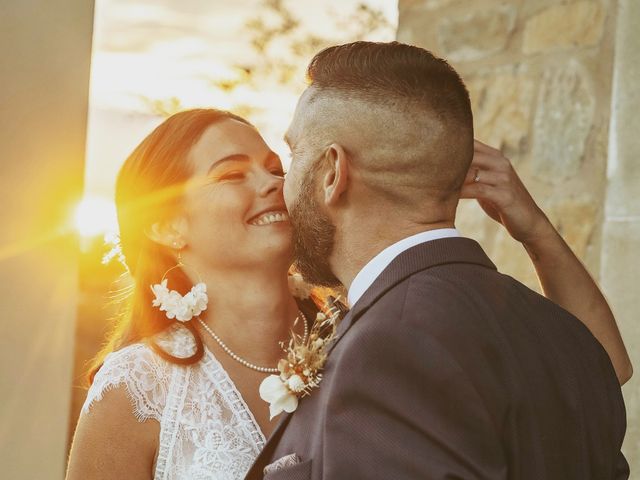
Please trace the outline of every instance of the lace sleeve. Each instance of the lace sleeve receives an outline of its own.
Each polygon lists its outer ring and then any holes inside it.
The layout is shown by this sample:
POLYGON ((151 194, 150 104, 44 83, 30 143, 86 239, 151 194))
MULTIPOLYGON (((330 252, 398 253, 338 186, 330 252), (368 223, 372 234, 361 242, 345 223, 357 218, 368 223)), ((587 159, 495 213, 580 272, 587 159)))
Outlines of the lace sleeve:
POLYGON ((160 357, 147 346, 142 344, 133 344, 110 354, 106 357, 103 365, 97 373, 89 390, 82 410, 83 414, 88 413, 92 405, 103 398, 104 393, 120 386, 124 387, 131 402, 134 415, 141 422, 151 418, 160 421, 166 401, 170 378, 170 365, 160 357))

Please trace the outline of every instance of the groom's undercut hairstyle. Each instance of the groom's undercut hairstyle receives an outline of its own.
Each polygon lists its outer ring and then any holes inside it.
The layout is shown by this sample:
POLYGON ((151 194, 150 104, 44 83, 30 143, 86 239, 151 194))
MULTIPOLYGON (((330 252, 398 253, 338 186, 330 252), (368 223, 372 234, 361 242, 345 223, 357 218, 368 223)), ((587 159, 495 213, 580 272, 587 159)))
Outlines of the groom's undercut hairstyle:
POLYGON ((378 193, 406 205, 421 203, 425 200, 449 202, 457 199, 473 156, 473 122, 469 94, 460 76, 446 61, 421 48, 400 43, 355 42, 324 49, 313 58, 307 72, 310 84, 307 97, 311 114, 304 131, 314 137, 318 147, 335 142, 343 146, 360 172, 364 181, 378 193))

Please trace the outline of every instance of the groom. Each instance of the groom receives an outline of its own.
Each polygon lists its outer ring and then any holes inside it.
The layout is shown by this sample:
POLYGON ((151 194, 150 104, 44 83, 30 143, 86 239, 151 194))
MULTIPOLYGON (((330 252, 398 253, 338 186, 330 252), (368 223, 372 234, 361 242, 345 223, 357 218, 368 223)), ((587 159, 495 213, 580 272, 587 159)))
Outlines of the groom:
POLYGON ((328 49, 316 55, 309 67, 310 85, 301 98, 286 138, 294 155, 284 191, 296 234, 297 265, 308 280, 326 285, 346 285, 351 309, 339 327, 319 387, 302 400, 295 412, 284 417, 246 478, 251 479, 438 479, 599 480, 628 478, 628 468, 620 450, 626 422, 620 389, 607 354, 577 318, 511 278, 500 274, 475 241, 460 236, 454 227, 455 211, 474 151, 472 117, 467 90, 457 73, 444 61, 419 48, 401 44, 357 42, 328 49))

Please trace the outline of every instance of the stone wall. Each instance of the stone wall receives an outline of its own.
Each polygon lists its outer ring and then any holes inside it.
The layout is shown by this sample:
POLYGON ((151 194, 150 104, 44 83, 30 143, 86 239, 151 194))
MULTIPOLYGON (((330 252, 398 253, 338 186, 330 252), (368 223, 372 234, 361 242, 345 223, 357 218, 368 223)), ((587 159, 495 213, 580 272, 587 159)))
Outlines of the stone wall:
MULTIPOLYGON (((398 40, 422 46, 447 59, 461 73, 469 88, 474 109, 476 137, 506 153, 538 202, 594 276, 599 279, 615 313, 633 358, 640 361, 633 346, 640 341, 640 331, 634 322, 633 279, 640 267, 631 245, 640 245, 640 178, 637 159, 640 154, 632 117, 639 110, 637 88, 633 108, 628 104, 630 86, 640 82, 640 67, 626 80, 627 90, 616 94, 626 116, 616 124, 612 115, 612 88, 620 65, 640 65, 637 26, 640 21, 640 3, 635 0, 441 0, 399 0, 398 40), (629 44, 625 56, 614 56, 614 50, 620 50, 621 35, 619 31, 626 22, 629 44), (614 125, 611 135, 627 146, 635 137, 635 145, 620 153, 620 146, 610 150, 610 125, 614 125)), ((479 240, 502 271, 539 290, 534 271, 523 248, 495 223, 488 219, 474 201, 466 201, 460 207, 458 225, 462 232, 479 240)), ((629 414, 629 431, 624 449, 631 462, 640 464, 640 428, 636 412, 640 398, 640 382, 635 378, 624 388, 629 414)))
MULTIPOLYGON (((398 40, 427 48, 448 59, 464 78, 470 90, 475 116, 476 138, 505 151, 535 197, 595 276, 599 271, 601 227, 605 192, 608 127, 611 98, 611 78, 615 16, 611 12, 610 1, 589 0, 566 4, 545 0, 405 0, 400 2, 398 40), (567 26, 567 19, 576 19, 567 26)), ((464 202, 459 212, 459 228, 479 239, 503 271, 538 289, 536 277, 524 250, 500 227, 487 219, 475 202, 464 202)))

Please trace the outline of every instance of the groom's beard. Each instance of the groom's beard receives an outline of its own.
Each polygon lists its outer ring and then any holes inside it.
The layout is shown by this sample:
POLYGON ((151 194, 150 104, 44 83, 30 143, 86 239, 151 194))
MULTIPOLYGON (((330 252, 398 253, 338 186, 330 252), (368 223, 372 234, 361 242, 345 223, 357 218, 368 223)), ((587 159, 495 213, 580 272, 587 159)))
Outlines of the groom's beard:
POLYGON ((315 172, 311 171, 303 178, 300 188, 298 198, 290 212, 290 219, 293 229, 295 260, 295 265, 297 269, 307 282, 320 286, 331 287, 340 287, 341 283, 331 270, 329 259, 333 249, 335 236, 335 227, 327 216, 322 210, 318 204, 315 193, 315 172))

